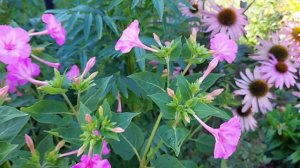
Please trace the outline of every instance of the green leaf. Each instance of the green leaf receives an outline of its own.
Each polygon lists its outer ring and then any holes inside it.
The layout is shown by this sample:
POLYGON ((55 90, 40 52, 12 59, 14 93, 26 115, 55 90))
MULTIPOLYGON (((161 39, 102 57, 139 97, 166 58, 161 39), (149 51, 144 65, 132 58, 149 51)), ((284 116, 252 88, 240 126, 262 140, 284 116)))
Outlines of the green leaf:
MULTIPOLYGON (((211 75, 210 73, 202 83, 200 87, 201 91, 205 91, 211 87, 217 80, 223 76, 225 75, 223 74, 211 73, 211 75)), ((198 79, 203 75, 199 73, 200 74, 189 75, 191 76, 186 76, 186 79, 191 83, 195 82, 198 79)))
POLYGON ((194 106, 194 111, 198 117, 203 118, 205 118, 209 116, 213 116, 225 119, 229 119, 230 117, 226 112, 222 111, 219 109, 211 105, 202 103, 197 103, 195 107, 194 106))
POLYGON ((44 131, 54 136, 59 137, 63 139, 67 142, 77 145, 83 144, 82 143, 81 139, 80 141, 80 136, 82 133, 81 129, 80 129, 79 125, 71 125, 68 127, 60 127, 56 129, 52 129, 49 131, 44 131))
POLYGON ((28 121, 29 120, 29 116, 26 114, 12 107, 4 106, 0 106, 0 139, 1 141, 5 140, 9 142, 11 142, 17 135, 24 126, 28 121))
POLYGON ((152 0, 152 2, 154 6, 155 10, 156 9, 160 19, 162 19, 163 14, 164 10, 164 0, 152 0))
POLYGON ((143 58, 145 54, 145 50, 144 50, 140 48, 134 48, 134 52, 135 54, 136 60, 138 60, 137 62, 141 70, 141 71, 145 71, 145 58, 143 58))
POLYGON ((117 35, 119 35, 119 30, 118 32, 117 25, 115 23, 115 22, 112 18, 108 16, 104 16, 103 19, 107 26, 117 35))
POLYGON ((54 95, 66 93, 68 90, 66 89, 61 88, 57 88, 50 86, 43 86, 39 87, 39 89, 47 93, 47 94, 54 95))
POLYGON ((192 98, 192 90, 191 92, 190 87, 188 82, 182 75, 178 75, 177 78, 177 85, 182 97, 183 101, 186 101, 192 98))
POLYGON ((176 156, 178 156, 180 152, 181 145, 182 145, 186 137, 188 136, 189 132, 185 127, 173 127, 168 125, 164 125, 160 127, 159 126, 158 133, 160 137, 161 137, 163 141, 166 145, 174 150, 176 156))
POLYGON ((134 80, 141 89, 148 95, 154 94, 157 93, 165 92, 164 89, 165 81, 163 78, 156 74, 149 72, 139 72, 141 73, 136 73, 129 76, 128 77, 134 80))
POLYGON ((4 141, 0 141, 0 165, 1 165, 7 156, 16 149, 18 145, 7 143, 9 142, 4 141))
POLYGON ((136 150, 139 150, 142 145, 144 141, 144 135, 142 131, 138 126, 133 123, 131 123, 124 133, 120 136, 120 141, 112 141, 110 144, 112 148, 115 153, 122 157, 123 160, 130 160, 135 154, 132 148, 129 144, 124 138, 125 137, 132 145, 136 150))
POLYGON ((72 117, 65 103, 59 101, 51 100, 42 100, 38 102, 29 107, 25 107, 21 108, 21 111, 23 111, 27 113, 37 121, 41 123, 58 125, 61 126, 68 125, 72 119, 72 117))
POLYGON ((127 112, 124 112, 120 113, 112 113, 112 117, 111 120, 112 122, 116 122, 118 124, 115 126, 125 129, 128 127, 132 119, 136 116, 140 114, 141 113, 133 113, 127 112))
POLYGON ((169 106, 166 105, 171 102, 172 99, 171 98, 167 93, 156 93, 158 94, 154 94, 149 96, 158 107, 159 107, 160 111, 161 112, 163 113, 163 117, 166 119, 173 119, 175 118, 175 114, 176 110, 173 108, 169 106))
POLYGON ((85 15, 84 24, 85 25, 84 28, 84 35, 85 41, 88 41, 88 39, 90 32, 92 23, 93 17, 92 13, 87 14, 85 15))
POLYGON ((96 28, 98 39, 101 39, 102 38, 103 26, 103 21, 102 16, 98 14, 98 16, 97 14, 95 18, 96 28))
POLYGON ((186 168, 198 168, 197 164, 191 160, 182 160, 181 162, 184 166, 186 168))
POLYGON ((112 112, 110 108, 110 106, 107 100, 108 99, 105 99, 102 105, 104 112, 104 116, 107 116, 110 120, 112 117, 112 112))
POLYGON ((182 165, 183 164, 179 162, 178 159, 172 156, 165 154, 160 156, 155 160, 154 159, 153 164, 152 166, 156 168, 166 168, 170 167, 175 168, 186 168, 182 165))
POLYGON ((214 149, 214 143, 215 141, 213 136, 205 134, 200 134, 202 135, 198 137, 196 141, 196 145, 197 151, 204 153, 212 153, 212 152, 214 149))
POLYGON ((131 7, 131 9, 134 9, 139 2, 139 0, 132 0, 131 7))
POLYGON ((91 114, 92 111, 81 102, 80 101, 79 116, 79 122, 82 123, 86 123, 85 119, 85 115, 87 114, 91 114))
POLYGON ((103 100, 106 95, 110 90, 111 86, 111 80, 113 76, 109 76, 109 77, 102 78, 96 81, 95 82, 96 86, 88 90, 82 97, 81 102, 87 106, 91 111, 95 111, 98 107, 100 102, 103 100))
POLYGON ((112 0, 110 3, 109 8, 108 6, 108 10, 111 10, 122 2, 124 0, 112 0))

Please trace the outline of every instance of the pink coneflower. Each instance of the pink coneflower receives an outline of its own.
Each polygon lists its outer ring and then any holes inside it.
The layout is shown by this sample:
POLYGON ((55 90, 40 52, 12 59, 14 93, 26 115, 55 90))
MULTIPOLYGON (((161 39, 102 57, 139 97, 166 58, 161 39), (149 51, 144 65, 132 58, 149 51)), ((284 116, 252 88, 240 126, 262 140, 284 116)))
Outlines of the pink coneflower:
POLYGON ((31 48, 29 44, 29 40, 30 40, 28 33, 24 30, 20 28, 14 28, 10 26, 5 25, 1 25, 0 28, 0 61, 6 64, 13 64, 17 63, 20 59, 24 59, 29 57, 31 52, 31 48))
POLYGON ((261 39, 260 42, 260 44, 256 46, 257 52, 253 55, 251 57, 252 59, 259 60, 266 60, 270 59, 271 54, 272 55, 279 61, 285 61, 290 58, 291 55, 295 55, 294 54, 288 47, 288 43, 286 40, 282 40, 280 39, 278 34, 271 34, 269 38, 265 40, 261 39))
POLYGON ((202 8, 202 6, 203 2, 199 0, 190 0, 189 2, 191 6, 192 7, 189 7, 183 3, 179 2, 178 5, 178 7, 183 16, 188 17, 200 17, 200 11, 202 8))
POLYGON ((268 81, 268 83, 273 84, 275 84, 275 87, 278 88, 282 89, 284 85, 288 88, 291 86, 293 86, 296 84, 296 80, 294 79, 297 79, 296 75, 293 74, 297 72, 297 70, 292 63, 289 62, 289 60, 283 61, 278 61, 274 56, 270 56, 272 57, 268 60, 264 61, 261 62, 262 66, 260 68, 260 72, 262 73, 262 77, 268 81))
POLYGON ((245 74, 241 72, 240 75, 242 79, 236 79, 235 84, 241 88, 241 89, 235 91, 234 93, 237 95, 243 95, 244 97, 243 101, 242 102, 243 105, 242 112, 246 112, 251 106, 254 112, 262 111, 260 112, 265 113, 268 111, 272 110, 272 105, 269 99, 273 98, 273 95, 269 92, 270 86, 261 76, 260 73, 258 66, 254 69, 254 73, 253 73, 248 69, 245 70, 245 74))
POLYGON ((257 126, 257 122, 254 117, 254 113, 253 113, 251 108, 248 109, 244 112, 242 112, 242 106, 241 106, 237 108, 232 111, 234 115, 238 117, 240 120, 241 128, 243 132, 252 131, 254 131, 257 126))
MULTIPOLYGON (((300 23, 292 22, 290 22, 286 24, 285 27, 282 28, 281 32, 285 37, 286 40, 290 42, 290 43, 295 45, 296 47, 300 47, 300 23)), ((299 52, 300 50, 300 49, 298 50, 299 52)))
POLYGON ((206 30, 207 32, 211 32, 212 30, 211 37, 220 32, 227 34, 231 39, 238 40, 240 36, 241 36, 245 33, 245 29, 244 28, 248 23, 246 16, 243 14, 244 10, 245 9, 235 9, 234 7, 222 8, 224 7, 218 5, 211 1, 209 6, 213 10, 211 11, 204 10, 202 13, 204 16, 203 20, 204 24, 207 28, 206 30))

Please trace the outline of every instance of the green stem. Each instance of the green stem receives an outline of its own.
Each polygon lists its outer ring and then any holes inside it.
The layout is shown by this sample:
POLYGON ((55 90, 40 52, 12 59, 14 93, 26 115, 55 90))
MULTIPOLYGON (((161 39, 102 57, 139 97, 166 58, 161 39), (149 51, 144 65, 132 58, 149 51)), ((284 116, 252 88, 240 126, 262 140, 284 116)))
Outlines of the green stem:
POLYGON ((76 111, 74 107, 65 93, 62 93, 62 95, 67 103, 71 109, 72 113, 73 112, 77 119, 79 119, 78 113, 76 111))
POLYGON ((145 168, 147 166, 146 163, 146 157, 148 152, 150 148, 156 132, 158 128, 160 122, 162 118, 162 114, 161 111, 156 121, 151 133, 149 138, 145 149, 143 155, 142 160, 140 162, 140 168, 145 168))
POLYGON ((140 156, 137 150, 136 149, 128 139, 122 134, 121 135, 124 139, 129 145, 131 147, 139 161, 140 163, 141 159, 140 156))
POLYGON ((193 63, 188 63, 188 64, 182 73, 182 76, 184 76, 187 72, 188 71, 192 64, 193 63))
POLYGON ((146 162, 146 166, 154 156, 154 155, 160 148, 163 144, 163 142, 161 139, 157 146, 153 149, 150 155, 146 161, 145 164, 146 162))
POLYGON ((170 58, 168 57, 165 58, 167 69, 167 87, 171 86, 170 85, 170 58))
POLYGON ((77 98, 77 112, 79 112, 80 108, 80 99, 81 93, 82 92, 78 91, 77 98))

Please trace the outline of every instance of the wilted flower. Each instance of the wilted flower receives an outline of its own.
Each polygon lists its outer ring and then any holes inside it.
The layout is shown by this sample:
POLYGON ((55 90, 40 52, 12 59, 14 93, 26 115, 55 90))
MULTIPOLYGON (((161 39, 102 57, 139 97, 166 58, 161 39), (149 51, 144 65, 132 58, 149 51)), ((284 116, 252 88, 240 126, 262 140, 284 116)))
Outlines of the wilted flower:
POLYGON ((43 22, 46 23, 47 34, 49 34, 51 38, 52 38, 57 41, 56 42, 57 44, 62 45, 65 43, 66 39, 66 30, 62 27, 61 23, 57 21, 54 15, 50 14, 43 14, 42 19, 43 22))
POLYGON ((295 85, 296 83, 297 76, 293 73, 295 73, 298 71, 297 70, 294 66, 289 60, 283 61, 278 61, 273 55, 270 59, 265 61, 261 62, 260 72, 262 73, 262 77, 267 80, 270 84, 275 84, 275 87, 278 88, 282 89, 284 85, 288 88, 295 85))
POLYGON ((232 39, 237 40, 245 33, 245 29, 244 28, 248 23, 246 16, 243 14, 244 10, 245 9, 236 9, 233 7, 224 8, 216 4, 212 1, 210 1, 210 9, 214 10, 212 11, 208 11, 206 10, 202 11, 203 16, 204 15, 203 19, 204 25, 209 27, 205 30, 209 32, 212 31, 211 36, 212 37, 218 33, 220 32, 225 33, 232 39))
POLYGON ((82 155, 81 160, 82 161, 71 167, 72 168, 111 168, 111 166, 108 160, 106 159, 101 159, 100 155, 96 154, 94 154, 93 157, 90 157, 86 155, 82 155))
POLYGON ((137 47, 154 52, 157 52, 157 50, 149 47, 145 45, 140 41, 139 36, 140 29, 139 28, 139 22, 138 20, 134 20, 123 32, 121 37, 120 38, 117 42, 115 46, 115 50, 120 51, 123 53, 127 53, 130 52, 133 47, 137 47))
POLYGON ((40 70, 38 65, 34 63, 31 62, 31 59, 28 58, 26 59, 18 61, 16 64, 11 64, 6 67, 7 69, 7 80, 10 81, 17 80, 17 85, 24 85, 28 82, 30 82, 36 85, 47 85, 48 83, 44 81, 40 81, 33 78, 36 77, 40 74, 40 70))
POLYGON ((253 73, 248 69, 245 70, 245 74, 241 72, 240 71, 240 75, 242 79, 236 79, 235 84, 241 88, 241 89, 234 91, 234 94, 239 95, 244 95, 244 98, 242 102, 243 105, 242 112, 248 111, 247 110, 252 107, 252 110, 255 112, 261 111, 262 113, 266 113, 267 111, 272 110, 272 105, 269 99, 273 99, 273 95, 269 92, 270 86, 261 76, 258 66, 254 69, 254 73, 253 73))
POLYGON ((222 33, 217 33, 210 41, 210 49, 212 50, 214 59, 215 58, 218 57, 220 61, 226 60, 227 63, 232 63, 236 57, 236 55, 238 50, 238 46, 235 41, 229 39, 227 35, 222 33))
POLYGON ((42 63, 48 66, 58 69, 61 67, 60 63, 55 63, 47 61, 43 59, 32 54, 31 55, 32 57, 42 63))
POLYGON ((79 76, 80 71, 77 65, 73 65, 70 69, 66 74, 66 77, 70 80, 72 80, 79 76))
POLYGON ((196 114, 193 115, 200 124, 209 132, 214 136, 216 141, 214 151, 214 158, 219 158, 228 159, 235 151, 237 147, 241 134, 240 122, 238 117, 234 117, 232 118, 228 121, 222 124, 221 125, 219 129, 216 129, 212 128, 202 121, 196 114))
POLYGON ((31 48, 29 44, 29 40, 30 40, 28 33, 24 30, 20 28, 14 28, 10 26, 5 25, 1 25, 0 28, 0 61, 6 64, 13 64, 17 63, 20 59, 24 59, 29 57, 31 52, 31 48))

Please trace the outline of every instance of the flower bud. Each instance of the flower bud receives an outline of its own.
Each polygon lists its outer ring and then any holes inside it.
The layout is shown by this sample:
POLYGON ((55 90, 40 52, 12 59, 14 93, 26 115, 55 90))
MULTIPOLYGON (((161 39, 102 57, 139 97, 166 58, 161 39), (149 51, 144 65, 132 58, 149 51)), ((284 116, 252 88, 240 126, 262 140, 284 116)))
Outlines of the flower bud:
POLYGON ((85 143, 78 149, 77 156, 79 156, 83 153, 84 153, 85 150, 88 144, 86 143, 85 143))
POLYGON ((175 94, 173 90, 169 88, 167 88, 167 92, 170 97, 175 98, 175 94))
POLYGON ((0 99, 4 99, 7 95, 9 88, 9 86, 8 85, 4 86, 4 87, 0 89, 0 99))
POLYGON ((192 34, 190 36, 190 41, 195 44, 196 44, 197 31, 196 28, 192 28, 192 34))
POLYGON ((85 114, 85 119, 87 123, 91 123, 92 122, 92 118, 90 114, 85 114))
POLYGON ((102 106, 99 106, 98 111, 98 113, 101 119, 102 118, 104 117, 104 111, 102 106))
POLYGON ((59 151, 65 144, 65 141, 63 140, 61 141, 56 145, 55 150, 55 151, 59 151))
POLYGON ((125 130, 123 128, 119 127, 114 127, 116 128, 112 128, 111 131, 117 133, 123 133, 125 130))
POLYGON ((96 57, 91 57, 93 58, 90 58, 86 65, 86 66, 81 76, 83 78, 90 70, 95 64, 96 62, 96 57))
POLYGON ((205 99, 208 101, 210 101, 215 100, 213 99, 222 93, 224 89, 217 89, 213 91, 205 96, 205 99))
POLYGON ((162 46, 161 40, 160 40, 159 36, 157 36, 154 32, 153 34, 154 39, 157 43, 158 44, 160 45, 158 46, 162 46))
POLYGON ((98 72, 96 72, 98 71, 94 72, 86 79, 88 80, 92 80, 97 76, 98 72))
POLYGON ((190 123, 190 119, 191 120, 189 116, 188 115, 184 115, 184 120, 188 123, 190 123))
POLYGON ((34 144, 32 139, 29 135, 25 134, 25 141, 33 156, 35 153, 35 149, 34 144))

